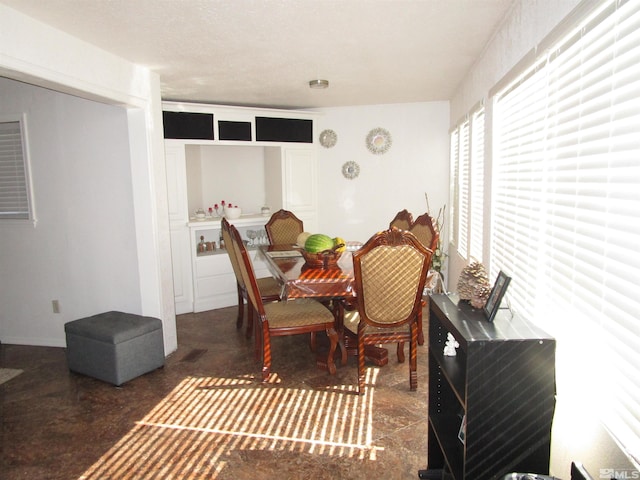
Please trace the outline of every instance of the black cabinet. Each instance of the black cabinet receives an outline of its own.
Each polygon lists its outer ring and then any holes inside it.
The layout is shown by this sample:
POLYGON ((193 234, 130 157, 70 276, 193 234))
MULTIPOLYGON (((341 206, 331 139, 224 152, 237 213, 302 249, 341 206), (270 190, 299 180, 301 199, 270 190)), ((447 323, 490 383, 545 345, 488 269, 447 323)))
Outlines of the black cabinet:
POLYGON ((183 112, 163 111, 163 117, 164 139, 187 139, 214 140, 214 115, 209 113, 183 112))
MULTIPOLYGON (((313 119, 307 118, 284 117, 280 116, 274 117, 260 116, 244 111, 239 114, 228 111, 229 107, 218 114, 213 111, 177 111, 167 110, 163 111, 163 127, 165 139, 192 140, 216 140, 214 132, 218 131, 218 141, 230 141, 253 142, 253 129, 255 126, 255 141, 260 142, 296 143, 313 144, 313 119), (240 116, 244 119, 225 119, 225 114, 237 117, 240 116)), ((203 106, 195 107, 204 110, 203 106)))
POLYGON ((227 140, 248 141, 252 141, 251 123, 247 121, 231 121, 221 120, 218 121, 219 137, 220 140, 227 140))
POLYGON ((313 143, 313 121, 308 119, 303 119, 272 117, 264 117, 256 116, 256 137, 257 141, 313 143))
POLYGON ((493 323, 487 322, 481 311, 452 295, 439 294, 430 297, 429 340, 429 426, 427 470, 419 472, 423 478, 436 478, 442 470, 445 478, 474 480, 499 479, 509 472, 518 471, 548 474, 549 466, 551 428, 555 405, 555 340, 541 330, 504 310, 500 311, 493 323), (449 332, 459 344, 455 356, 445 356, 444 351, 449 332))

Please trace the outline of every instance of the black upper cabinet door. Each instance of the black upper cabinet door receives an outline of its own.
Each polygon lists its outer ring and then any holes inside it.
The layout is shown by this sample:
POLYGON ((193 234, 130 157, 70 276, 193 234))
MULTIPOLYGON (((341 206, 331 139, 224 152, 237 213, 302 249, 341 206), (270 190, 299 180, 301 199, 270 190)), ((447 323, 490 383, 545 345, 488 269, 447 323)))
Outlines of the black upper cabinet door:
POLYGON ((313 143, 313 120, 283 118, 261 117, 256 117, 256 141, 286 142, 309 143, 313 143))
POLYGON ((219 140, 252 141, 251 127, 251 123, 242 121, 228 121, 218 120, 219 140))
POLYGON ((209 140, 214 140, 214 115, 210 113, 203 113, 181 112, 163 111, 164 138, 169 139, 186 139, 209 140))

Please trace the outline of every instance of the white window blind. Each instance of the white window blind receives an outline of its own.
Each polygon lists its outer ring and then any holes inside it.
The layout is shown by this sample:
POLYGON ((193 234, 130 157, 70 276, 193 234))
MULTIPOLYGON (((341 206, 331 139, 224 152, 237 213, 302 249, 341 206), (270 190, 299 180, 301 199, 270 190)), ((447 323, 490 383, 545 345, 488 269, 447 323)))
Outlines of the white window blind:
POLYGON ((470 165, 470 183, 469 256, 482 263, 483 259, 483 235, 484 201, 484 152, 485 118, 484 109, 482 108, 472 114, 471 119, 471 142, 470 165))
POLYGON ((470 140, 469 136, 470 130, 469 125, 469 121, 465 121, 459 126, 458 147, 458 186, 457 190, 458 194, 457 237, 456 241, 458 252, 465 260, 468 256, 468 236, 469 206, 469 146, 470 140))
POLYGON ((459 209, 458 192, 459 162, 458 163, 459 154, 458 145, 459 131, 457 127, 450 133, 450 161, 451 179, 450 183, 452 212, 454 213, 450 217, 450 230, 452 233, 451 237, 453 242, 457 242, 458 233, 457 222, 458 213, 459 209))
POLYGON ((492 218, 491 271, 493 278, 501 268, 513 277, 508 293, 511 304, 524 316, 540 324, 558 338, 558 398, 576 388, 581 399, 595 399, 599 407, 594 411, 636 465, 640 462, 640 323, 640 29, 640 1, 607 1, 542 56, 522 77, 495 96, 492 218), (571 378, 583 381, 571 384, 571 378))
POLYGON ((28 174, 23 145, 22 125, 20 120, 14 121, 0 121, 0 220, 30 220, 30 207, 28 174))
POLYGON ((450 156, 454 197, 453 203, 452 228, 453 236, 458 253, 463 259, 467 260, 471 257, 476 260, 481 261, 483 256, 484 174, 484 107, 477 107, 451 132, 450 143, 450 156))

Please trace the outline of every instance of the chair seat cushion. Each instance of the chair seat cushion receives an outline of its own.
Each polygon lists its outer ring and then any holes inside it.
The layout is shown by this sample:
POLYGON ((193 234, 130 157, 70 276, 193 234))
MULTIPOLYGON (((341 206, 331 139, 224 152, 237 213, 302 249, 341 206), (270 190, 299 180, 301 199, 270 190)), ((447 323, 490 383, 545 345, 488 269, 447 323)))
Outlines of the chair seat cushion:
POLYGON ((282 286, 275 278, 271 277, 266 277, 262 278, 258 278, 257 282, 261 297, 263 298, 273 298, 275 297, 280 298, 282 290, 282 286))
MULTIPOLYGON (((409 323, 397 327, 379 328, 366 324, 365 333, 370 334, 383 333, 381 334, 404 333, 408 334, 410 332, 409 323)), ((345 311, 344 318, 344 327, 356 335, 358 334, 358 327, 360 320, 358 310, 354 310, 352 311, 345 311)))
POLYGON ((294 300, 265 304, 264 307, 270 328, 275 328, 296 327, 319 324, 318 325, 334 322, 333 314, 324 306, 315 300, 309 299, 296 299, 294 300))

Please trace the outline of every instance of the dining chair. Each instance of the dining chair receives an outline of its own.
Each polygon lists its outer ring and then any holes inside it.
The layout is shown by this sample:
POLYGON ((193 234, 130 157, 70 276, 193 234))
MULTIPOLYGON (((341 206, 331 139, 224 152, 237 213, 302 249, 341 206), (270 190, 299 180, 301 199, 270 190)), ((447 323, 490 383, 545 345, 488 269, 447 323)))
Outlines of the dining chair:
MULTIPOLYGON (((244 317, 244 302, 247 301, 248 320, 247 322, 246 337, 250 338, 252 333, 253 325, 253 307, 247 294, 246 286, 242 277, 237 255, 230 250, 234 248, 230 233, 230 225, 225 217, 221 221, 222 236, 228 251, 232 267, 236 278, 238 299, 238 312, 236 326, 238 329, 242 328, 244 317)), ((268 302, 279 301, 281 297, 282 285, 273 277, 256 278, 256 280, 261 298, 263 302, 268 302)))
POLYGON ((291 212, 283 209, 280 209, 271 216, 265 227, 269 241, 271 245, 290 244, 295 244, 297 240, 298 235, 303 232, 303 222, 291 212))
POLYGON ((409 342, 409 352, 410 390, 417 390, 417 347, 418 321, 422 314, 422 292, 431 260, 432 252, 423 246, 414 235, 407 231, 394 228, 376 234, 359 250, 353 253, 354 277, 354 285, 357 302, 357 310, 345 314, 344 326, 357 336, 358 350, 358 393, 363 394, 365 383, 365 345, 397 343, 397 356, 400 363, 405 362, 403 347, 405 342, 409 342))
MULTIPOLYGON (((422 244, 433 252, 435 252, 437 248, 439 237, 439 233, 435 220, 427 213, 425 213, 416 218, 409 231, 415 235, 422 244)), ((418 345, 424 345, 423 323, 421 318, 418 327, 418 345)), ((431 263, 430 261, 429 267, 431 267, 431 263)), ((426 307, 426 301, 424 303, 426 307)))
MULTIPOLYGON (((325 331, 330 341, 329 351, 325 362, 329 372, 333 375, 336 371, 334 359, 335 350, 339 342, 338 334, 335 327, 335 318, 333 313, 318 301, 311 299, 298 299, 278 302, 264 303, 260 294, 253 267, 243 242, 237 230, 232 224, 228 228, 233 244, 232 253, 237 257, 244 283, 247 288, 247 294, 253 307, 253 314, 256 325, 255 331, 256 337, 256 356, 262 360, 262 381, 266 381, 270 378, 272 361, 271 337, 325 331)), ((346 360, 346 351, 341 343, 343 364, 346 360)))
POLYGON ((412 214, 405 209, 398 212, 394 218, 390 223, 389 228, 395 227, 402 230, 409 230, 413 223, 412 214))
POLYGON ((425 213, 416 218, 416 219, 408 230, 416 236, 424 246, 435 252, 438 243, 439 233, 437 226, 433 218, 427 213, 425 213))

